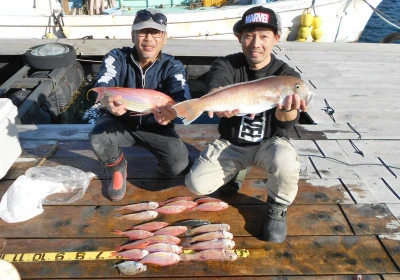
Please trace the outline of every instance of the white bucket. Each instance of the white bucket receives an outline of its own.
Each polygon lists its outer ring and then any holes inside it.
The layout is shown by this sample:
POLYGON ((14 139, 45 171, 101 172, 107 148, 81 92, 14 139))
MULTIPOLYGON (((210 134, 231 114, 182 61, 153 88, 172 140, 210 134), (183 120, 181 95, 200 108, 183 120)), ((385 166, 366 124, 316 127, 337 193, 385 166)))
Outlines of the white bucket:
POLYGON ((15 122, 15 118, 18 114, 17 107, 12 103, 10 99, 6 98, 0 98, 0 156, 1 154, 0 163, 0 179, 4 177, 12 165, 15 161, 20 155, 22 151, 19 140, 16 126, 15 122))

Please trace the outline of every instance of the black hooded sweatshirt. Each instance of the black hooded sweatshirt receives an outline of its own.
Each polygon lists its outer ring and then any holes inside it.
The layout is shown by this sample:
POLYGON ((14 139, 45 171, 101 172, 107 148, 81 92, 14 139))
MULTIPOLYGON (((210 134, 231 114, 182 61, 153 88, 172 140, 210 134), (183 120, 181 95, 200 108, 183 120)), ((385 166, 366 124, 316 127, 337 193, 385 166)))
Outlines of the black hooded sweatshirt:
MULTIPOLYGON (((276 136, 284 137, 288 138, 288 130, 292 128, 298 121, 299 115, 295 120, 287 122, 281 122, 275 118, 275 108, 257 114, 253 120, 250 119, 250 115, 242 116, 237 116, 229 118, 221 118, 218 128, 220 134, 220 138, 228 140, 232 143, 240 146, 255 145, 266 139, 276 136)), ((271 53, 271 62, 266 66, 259 70, 250 70, 244 53, 235 53, 214 61, 207 76, 206 83, 206 93, 213 89, 233 84, 250 81, 270 76, 294 76, 300 78, 300 75, 286 63, 278 59, 271 53)))

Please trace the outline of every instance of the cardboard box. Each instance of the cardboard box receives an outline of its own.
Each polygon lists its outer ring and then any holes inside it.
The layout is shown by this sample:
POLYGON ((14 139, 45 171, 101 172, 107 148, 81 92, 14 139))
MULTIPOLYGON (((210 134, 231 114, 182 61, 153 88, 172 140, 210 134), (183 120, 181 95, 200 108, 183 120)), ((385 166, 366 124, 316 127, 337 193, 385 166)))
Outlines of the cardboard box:
POLYGON ((15 120, 18 113, 17 107, 12 103, 10 99, 6 98, 0 98, 0 158, 0 179, 4 177, 12 165, 15 161, 20 155, 22 151, 19 140, 16 127, 15 120))

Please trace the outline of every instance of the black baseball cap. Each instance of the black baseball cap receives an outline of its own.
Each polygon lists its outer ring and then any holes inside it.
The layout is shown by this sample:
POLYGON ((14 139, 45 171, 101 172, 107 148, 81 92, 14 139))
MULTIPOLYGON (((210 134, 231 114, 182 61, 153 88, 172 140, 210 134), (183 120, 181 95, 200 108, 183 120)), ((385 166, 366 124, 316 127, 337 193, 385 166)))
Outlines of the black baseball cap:
POLYGON ((249 9, 243 14, 242 19, 237 22, 233 27, 233 31, 235 35, 241 32, 244 28, 264 27, 268 27, 274 30, 275 34, 279 33, 280 29, 278 23, 278 18, 274 11, 268 8, 261 6, 257 6, 249 9))

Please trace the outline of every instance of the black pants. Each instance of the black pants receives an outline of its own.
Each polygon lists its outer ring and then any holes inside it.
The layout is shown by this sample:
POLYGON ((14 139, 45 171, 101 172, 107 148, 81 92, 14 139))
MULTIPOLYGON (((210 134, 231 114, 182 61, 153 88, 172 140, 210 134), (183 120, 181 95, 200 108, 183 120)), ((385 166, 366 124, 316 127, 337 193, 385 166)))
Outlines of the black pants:
POLYGON ((131 129, 115 118, 108 115, 103 115, 98 119, 96 124, 89 135, 93 151, 99 160, 105 165, 114 163, 119 157, 121 153, 120 147, 128 147, 136 145, 146 148, 158 159, 158 171, 166 175, 173 176, 182 172, 189 164, 189 154, 187 148, 176 132, 172 127, 166 126, 153 131, 148 131, 139 129, 131 129))

